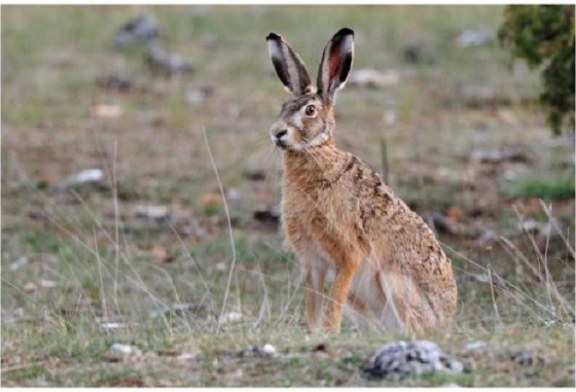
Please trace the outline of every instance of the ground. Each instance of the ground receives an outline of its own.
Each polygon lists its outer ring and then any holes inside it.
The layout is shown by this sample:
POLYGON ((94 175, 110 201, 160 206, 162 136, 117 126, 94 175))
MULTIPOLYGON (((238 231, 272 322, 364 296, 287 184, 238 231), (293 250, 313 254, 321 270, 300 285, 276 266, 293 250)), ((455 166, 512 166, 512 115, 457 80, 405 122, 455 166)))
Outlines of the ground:
POLYGON ((513 63, 494 38, 504 7, 497 6, 2 6, 2 386, 444 386, 574 386, 574 132, 553 138, 537 103, 539 76, 520 63, 513 63), (267 131, 287 98, 269 61, 264 37, 272 30, 284 35, 314 71, 326 40, 343 25, 356 30, 355 70, 371 68, 379 72, 381 86, 349 85, 337 96, 338 145, 367 161, 413 209, 428 220, 452 260, 459 289, 459 309, 451 331, 422 336, 356 332, 347 321, 339 337, 308 333, 302 317, 303 293, 297 260, 285 246, 278 225, 277 207, 280 199, 281 154, 270 145, 267 131), (380 346, 397 339, 431 339, 466 365, 464 374, 411 377, 398 381, 368 379, 361 369, 380 346), (164 48, 192 62, 193 72, 170 74, 146 62, 143 42, 115 49, 114 35, 118 28, 141 13, 154 16, 164 48), (248 346, 274 345, 276 356, 240 355, 248 346), (88 169, 101 169, 102 178, 81 184, 69 177, 88 169), (119 354, 110 349, 116 344, 126 344, 131 353, 119 354))

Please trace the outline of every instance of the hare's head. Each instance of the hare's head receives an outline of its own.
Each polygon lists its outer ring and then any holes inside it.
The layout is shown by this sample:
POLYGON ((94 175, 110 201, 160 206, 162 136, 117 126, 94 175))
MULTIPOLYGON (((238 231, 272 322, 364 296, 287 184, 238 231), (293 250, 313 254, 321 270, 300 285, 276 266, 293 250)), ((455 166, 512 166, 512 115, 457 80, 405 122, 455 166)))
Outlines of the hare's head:
POLYGON ((336 92, 343 87, 350 72, 352 64, 354 47, 353 39, 354 33, 351 29, 343 28, 337 32, 327 44, 323 52, 318 72, 316 88, 312 84, 311 79, 304 63, 300 57, 282 37, 274 33, 270 33, 267 38, 269 52, 276 72, 285 89, 292 94, 293 99, 284 103, 279 117, 270 130, 271 137, 274 144, 286 150, 299 151, 317 147, 329 143, 333 143, 335 120, 333 110, 336 92))

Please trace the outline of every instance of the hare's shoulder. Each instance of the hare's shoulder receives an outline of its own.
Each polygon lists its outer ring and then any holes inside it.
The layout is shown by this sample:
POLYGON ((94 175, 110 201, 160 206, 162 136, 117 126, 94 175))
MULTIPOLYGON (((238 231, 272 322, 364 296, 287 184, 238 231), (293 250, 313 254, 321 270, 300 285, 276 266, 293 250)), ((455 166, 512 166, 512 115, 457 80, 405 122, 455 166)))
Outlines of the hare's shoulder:
POLYGON ((359 157, 350 154, 346 164, 338 181, 336 188, 339 197, 343 197, 347 195, 361 201, 361 204, 368 204, 372 207, 378 207, 385 208, 390 207, 397 202, 397 198, 392 189, 386 185, 379 174, 359 157))

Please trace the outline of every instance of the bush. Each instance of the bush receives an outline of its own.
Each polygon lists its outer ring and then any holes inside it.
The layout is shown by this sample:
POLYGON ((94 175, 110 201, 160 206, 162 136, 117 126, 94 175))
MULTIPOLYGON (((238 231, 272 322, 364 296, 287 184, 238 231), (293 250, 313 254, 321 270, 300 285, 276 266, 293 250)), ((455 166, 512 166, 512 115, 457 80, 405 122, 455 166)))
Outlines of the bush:
POLYGON ((574 92, 575 56, 574 5, 512 5, 506 7, 504 14, 505 19, 497 34, 502 44, 511 49, 513 57, 523 58, 531 69, 541 68, 543 91, 540 96, 540 101, 548 112, 548 121, 554 134, 560 134, 566 117, 574 132, 574 92))

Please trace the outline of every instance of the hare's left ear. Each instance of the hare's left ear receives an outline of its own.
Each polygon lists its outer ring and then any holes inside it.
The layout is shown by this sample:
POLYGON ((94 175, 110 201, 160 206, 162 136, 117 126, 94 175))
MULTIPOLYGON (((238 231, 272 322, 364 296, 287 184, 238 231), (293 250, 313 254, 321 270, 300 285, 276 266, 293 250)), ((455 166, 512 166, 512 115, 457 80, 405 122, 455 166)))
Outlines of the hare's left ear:
POLYGON ((332 38, 327 44, 324 50, 318 73, 317 82, 317 93, 326 101, 333 101, 335 96, 336 91, 343 87, 349 75, 352 65, 354 50, 354 31, 348 28, 341 28, 332 38))
POLYGON ((275 33, 270 33, 266 38, 268 45, 269 54, 276 72, 279 78, 287 91, 291 93, 294 97, 298 97, 312 91, 313 89, 310 77, 306 67, 300 56, 294 50, 281 36, 275 33))

